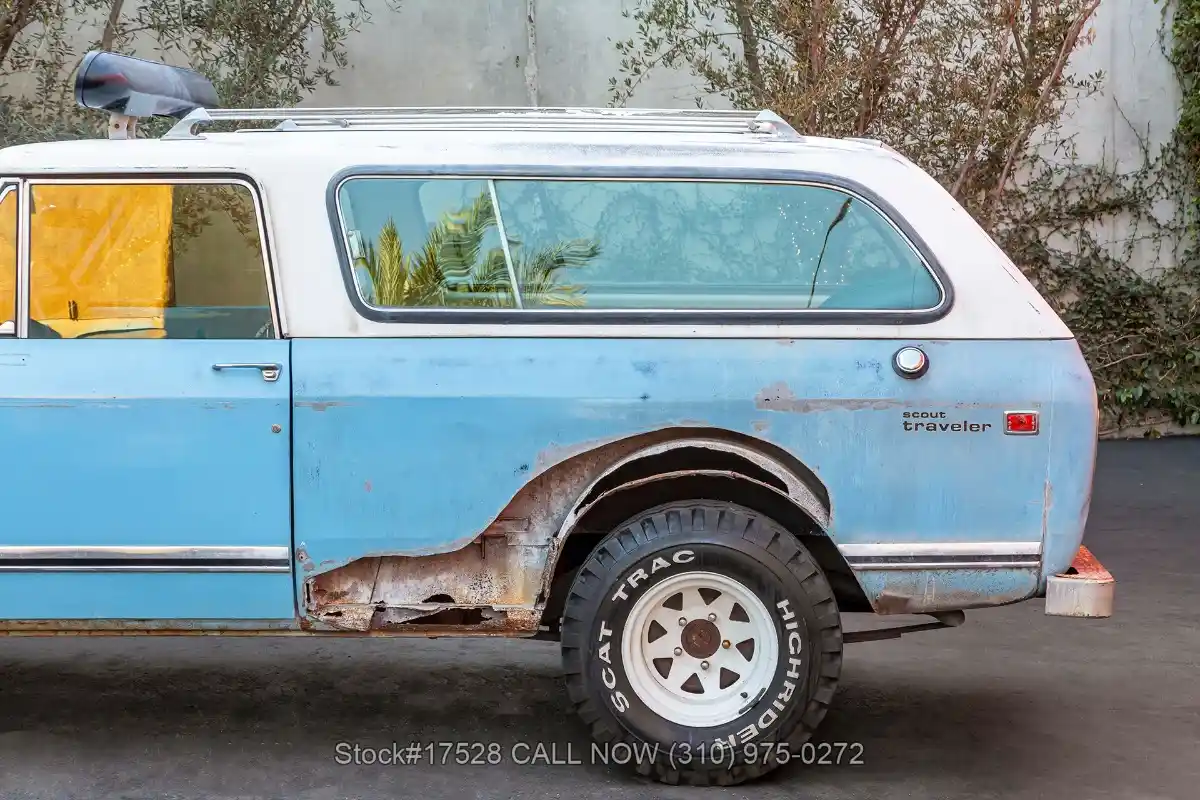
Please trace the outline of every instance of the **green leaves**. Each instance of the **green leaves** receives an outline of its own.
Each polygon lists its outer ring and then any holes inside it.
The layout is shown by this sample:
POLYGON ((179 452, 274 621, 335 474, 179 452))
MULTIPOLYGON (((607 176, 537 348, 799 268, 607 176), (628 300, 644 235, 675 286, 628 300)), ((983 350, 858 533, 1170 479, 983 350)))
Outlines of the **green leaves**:
POLYGON ((1114 428, 1152 422, 1200 423, 1200 252, 1197 248, 1197 178, 1200 170, 1200 0, 1163 0, 1174 12, 1170 53, 1185 98, 1175 139, 1164 148, 1150 147, 1146 132, 1129 128, 1142 144, 1142 163, 1132 170, 1078 163, 1072 137, 1064 128, 1065 112, 1102 87, 1102 73, 1080 75, 1064 68, 1072 52, 1089 42, 1094 0, 666 0, 635 0, 628 14, 637 27, 633 36, 616 45, 621 65, 609 84, 613 104, 628 103, 649 74, 662 67, 685 66, 696 79, 697 106, 712 102, 714 94, 735 107, 773 109, 806 135, 877 137, 889 143, 931 173, 971 212, 1053 305, 1076 334, 1095 375, 1106 427, 1114 428))
MULTIPOLYGON (((0 92, 0 147, 24 142, 97 136, 107 123, 100 115, 75 108, 71 91, 74 70, 87 49, 100 47, 196 68, 212 80, 225 107, 267 107, 295 105, 320 85, 336 85, 334 71, 347 66, 346 39, 370 19, 365 0, 159 0, 135 3, 123 0, 7 0, 7 9, 0 8, 0 84, 12 76, 36 82, 33 89, 15 93, 6 86, 0 92), (76 42, 75 32, 83 19, 107 20, 95 42, 76 42)), ((147 119, 141 127, 147 135, 158 135, 170 123, 147 119)), ((387 0, 388 7, 395 7, 397 0, 387 0)))
MULTIPOLYGON (((484 191, 463 209, 444 215, 428 234, 419 250, 406 253, 392 218, 387 221, 378 238, 378 244, 367 247, 366 266, 374 284, 374 304, 387 307, 516 307, 507 261, 502 246, 483 249, 485 237, 497 231, 495 212, 489 191, 484 191)), ((565 241, 527 253, 520 241, 510 240, 509 247, 524 306, 583 306, 583 289, 563 282, 564 271, 584 267, 601 252, 598 242, 587 240, 565 241)))

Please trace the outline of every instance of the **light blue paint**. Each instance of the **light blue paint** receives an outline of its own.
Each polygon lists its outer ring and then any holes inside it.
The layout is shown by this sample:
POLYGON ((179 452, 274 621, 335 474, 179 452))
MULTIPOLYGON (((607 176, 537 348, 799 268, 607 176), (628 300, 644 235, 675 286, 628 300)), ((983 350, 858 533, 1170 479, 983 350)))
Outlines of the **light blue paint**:
POLYGON ((890 613, 923 613, 976 608, 1018 602, 1034 595, 1038 586, 1037 569, 941 569, 937 570, 879 570, 859 572, 857 576, 868 599, 890 613), (886 598, 880 602, 885 593, 892 598, 890 610, 886 598))
MULTIPOLYGON (((532 475, 541 455, 550 448, 635 435, 667 426, 704 425, 741 432, 783 446, 817 473, 829 489, 833 513, 830 534, 838 543, 1040 541, 1043 537, 1043 501, 1048 465, 1053 465, 1055 505, 1046 519, 1048 547, 1055 553, 1079 540, 1079 521, 1062 510, 1080 506, 1087 490, 1088 464, 1070 459, 1087 450, 1094 435, 1087 425, 1063 422, 1091 414, 1091 381, 1061 379, 1086 369, 1073 341, 902 342, 882 340, 412 339, 294 341, 296 541, 304 543, 318 573, 371 553, 423 554, 454 550, 479 533, 532 475), (947 421, 991 424, 984 434, 904 431, 904 411, 946 411, 947 421), (905 343, 923 346, 932 360, 929 374, 916 381, 899 378, 889 365, 894 352, 905 343), (1004 410, 1042 409, 1044 430, 1040 436, 1004 436, 1004 410)), ((975 570, 957 579, 985 594, 994 591, 975 570)))
POLYGON ((0 606, 0 620, 139 620, 160 619, 183 620, 291 620, 295 617, 289 573, 133 573, 59 572, 55 573, 0 573, 0 583, 4 588, 0 606))
POLYGON ((1050 501, 1046 510, 1046 536, 1043 543, 1043 565, 1038 588, 1044 590, 1046 578, 1069 567, 1081 542, 1090 501, 1091 475, 1094 469, 1097 443, 1093 402, 1095 398, 1094 382, 1081 355, 1073 359, 1057 359, 1051 364, 1056 402, 1053 407, 1053 417, 1047 424, 1050 445, 1047 477, 1050 501))
MULTIPOLYGON (((0 486, 0 506, 6 513, 0 540, 2 545, 137 546, 171 545, 290 546, 290 406, 289 343, 281 340, 83 340, 10 340, 0 344, 0 436, 10 466, 0 486), (265 382, 258 370, 213 371, 213 363, 280 363, 284 370, 278 382, 265 382)), ((71 618, 90 608, 98 618, 287 617, 296 613, 287 575, 252 573, 232 577, 215 573, 148 577, 143 574, 46 573, 0 573, 0 597, 20 596, 20 603, 0 607, 0 618, 71 618), (234 588, 244 599, 218 597, 218 590, 234 588), (101 588, 110 597, 87 600, 91 588, 101 588)))
MULTIPOLYGON (((885 340, 365 339, 324 340, 24 340, 0 346, 0 437, 13 465, 0 491, 7 519, 0 545, 176 545, 291 546, 292 480, 296 534, 318 572, 378 553, 414 554, 452 551, 479 533, 535 473, 553 463, 553 451, 675 426, 717 427, 754 436, 787 449, 821 476, 832 499, 831 537, 840 543, 1034 541, 1045 538, 1046 573, 1063 569, 1079 544, 1094 452, 1092 384, 1075 342, 898 342, 885 340), (904 431, 905 411, 946 411, 946 421, 992 424, 986 433, 904 431), (933 366, 921 380, 902 380, 889 366, 894 351, 906 343, 925 347, 933 366), (1043 410, 1041 436, 1004 436, 1003 410, 1033 408, 1043 410), (257 370, 212 371, 216 362, 276 362, 285 368, 278 382, 265 382, 257 370)), ((294 577, 285 573, 166 573, 0 572, 0 619, 283 620, 295 617, 294 577)), ((1040 588, 1036 569, 860 572, 867 595, 930 596, 950 609, 1022 599, 1040 588)))

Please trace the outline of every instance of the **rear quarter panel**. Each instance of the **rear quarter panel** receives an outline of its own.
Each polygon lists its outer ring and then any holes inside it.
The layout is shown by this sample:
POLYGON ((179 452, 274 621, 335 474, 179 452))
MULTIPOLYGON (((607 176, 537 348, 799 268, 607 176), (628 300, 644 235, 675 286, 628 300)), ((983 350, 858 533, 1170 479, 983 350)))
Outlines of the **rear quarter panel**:
POLYGON ((531 478, 570 452, 665 427, 715 427, 739 432, 786 448, 817 474, 829 491, 832 513, 828 534, 844 552, 870 553, 873 545, 955 545, 964 558, 944 569, 882 569, 871 563, 855 571, 877 610, 910 612, 997 604, 1031 597, 1040 587, 1043 541, 1055 567, 1078 542, 1091 477, 1087 457, 1094 447, 1089 377, 1072 340, 1050 341, 541 339, 495 337, 319 339, 293 341, 295 536, 318 573, 372 555, 424 555, 453 551, 474 540, 531 478), (968 562, 999 543, 1032 548, 1034 563, 1020 568, 979 568, 968 562), (891 368, 892 355, 903 345, 921 346, 930 357, 930 371, 918 381, 901 378, 891 368), (1039 436, 1006 436, 1002 429, 1005 410, 1039 409, 1043 428, 1039 436), (938 429, 905 429, 911 412, 936 413, 938 429))

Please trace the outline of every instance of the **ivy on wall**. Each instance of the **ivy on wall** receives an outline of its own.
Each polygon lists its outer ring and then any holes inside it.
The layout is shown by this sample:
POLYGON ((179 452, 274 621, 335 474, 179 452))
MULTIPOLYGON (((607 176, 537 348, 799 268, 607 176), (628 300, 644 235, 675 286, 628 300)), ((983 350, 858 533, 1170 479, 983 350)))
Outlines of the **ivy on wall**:
POLYGON ((1173 66, 1181 92, 1180 117, 1170 140, 1155 152, 1142 136, 1142 165, 1129 173, 1094 167, 1067 171, 1067 178, 1042 196, 1050 219, 1100 223, 1118 216, 1129 224, 1121 248, 1104 247, 1086 232, 1078 235, 1073 259, 1038 257, 1047 226, 1043 223, 1036 239, 1029 227, 1005 245, 1018 254, 1036 254, 1021 261, 1032 279, 1058 297, 1071 298, 1058 309, 1079 339, 1096 378, 1102 411, 1110 431, 1144 425, 1152 435, 1163 422, 1191 427, 1200 424, 1200 170, 1200 0, 1164 0, 1164 52, 1173 66))
POLYGON ((736 108, 773 109, 806 134, 833 136, 869 136, 887 141, 938 179, 1008 253, 1075 333, 1096 380, 1103 436, 1200 424, 1200 249, 1197 245, 1200 161, 1200 0, 1156 0, 1173 14, 1163 47, 1176 70, 1184 98, 1179 127, 1164 146, 1151 145, 1150 131, 1128 126, 1141 145, 1140 157, 1107 164, 1082 163, 1067 123, 1077 101, 1101 90, 1104 74, 1080 75, 1067 67, 1073 53, 1092 42, 1099 0, 636 0, 625 14, 636 25, 633 35, 615 45, 621 59, 619 74, 609 81, 613 103, 626 104, 651 73, 662 68, 689 70, 698 80, 697 104, 719 96, 736 108))
MULTIPOLYGON (((1171 28, 1171 41, 1168 57, 1175 69, 1182 96, 1179 122, 1176 131, 1176 137, 1184 157, 1191 168, 1193 176, 1200 175, 1200 89, 1200 0, 1175 0, 1165 8, 1173 13, 1171 28)), ((1193 196, 1193 203, 1200 202, 1200 191, 1193 196)))

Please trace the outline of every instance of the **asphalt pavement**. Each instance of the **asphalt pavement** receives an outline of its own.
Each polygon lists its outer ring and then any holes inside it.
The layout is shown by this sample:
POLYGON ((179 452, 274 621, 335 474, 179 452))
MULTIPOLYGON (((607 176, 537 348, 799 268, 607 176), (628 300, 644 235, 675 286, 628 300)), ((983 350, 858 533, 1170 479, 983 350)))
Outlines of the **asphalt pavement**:
POLYGON ((1195 800, 1200 790, 1200 438, 1102 443, 1087 544, 1117 578, 1116 613, 1109 621, 1047 618, 1040 600, 968 614, 964 627, 848 647, 841 686, 814 748, 795 762, 756 783, 730 789, 700 790, 647 783, 623 769, 604 765, 566 703, 555 643, 494 640, 151 638, 0 639, 0 797, 5 798, 376 798, 591 798, 694 797, 934 799, 1195 800), (423 763, 365 764, 382 752, 388 761, 393 747, 423 763))

